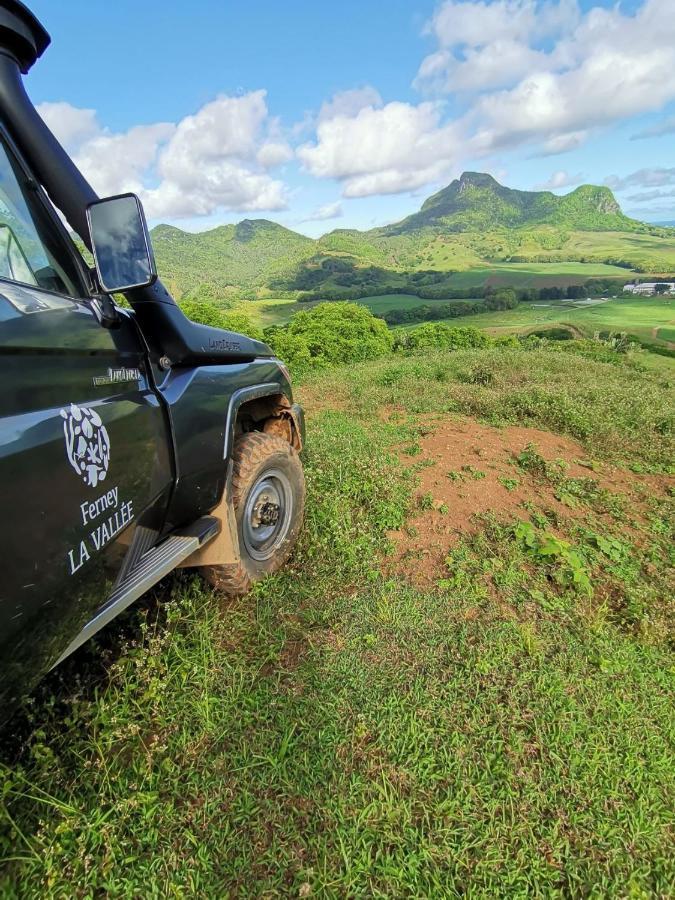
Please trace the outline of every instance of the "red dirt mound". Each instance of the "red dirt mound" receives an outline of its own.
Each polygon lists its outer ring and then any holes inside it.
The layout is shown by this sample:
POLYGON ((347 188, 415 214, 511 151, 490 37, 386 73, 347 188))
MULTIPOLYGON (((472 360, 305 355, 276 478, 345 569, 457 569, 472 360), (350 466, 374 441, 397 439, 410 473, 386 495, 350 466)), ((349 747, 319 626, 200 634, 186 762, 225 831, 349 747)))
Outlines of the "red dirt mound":
POLYGON ((538 454, 548 462, 565 461, 567 478, 594 478, 602 488, 617 492, 629 491, 637 481, 650 483, 653 479, 604 466, 601 475, 578 463, 588 457, 583 448, 572 439, 533 428, 515 427, 498 428, 480 424, 471 420, 446 419, 429 425, 430 433, 420 440, 421 452, 412 458, 402 453, 404 462, 428 463, 419 469, 420 485, 417 491, 417 511, 402 530, 389 533, 396 549, 389 563, 390 569, 403 574, 419 586, 429 586, 445 574, 445 559, 451 547, 462 535, 478 530, 477 517, 489 513, 504 521, 529 517, 525 504, 556 511, 561 520, 584 516, 584 507, 571 508, 555 498, 552 484, 531 476, 514 462, 528 444, 533 444, 538 454))

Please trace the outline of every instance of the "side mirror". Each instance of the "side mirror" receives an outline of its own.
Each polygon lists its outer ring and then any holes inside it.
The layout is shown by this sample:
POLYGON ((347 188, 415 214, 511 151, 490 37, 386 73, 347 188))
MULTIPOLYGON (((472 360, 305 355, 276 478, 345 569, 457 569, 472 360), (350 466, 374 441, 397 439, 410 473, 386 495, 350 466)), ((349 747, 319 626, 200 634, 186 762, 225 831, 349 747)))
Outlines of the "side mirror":
POLYGON ((153 284, 157 277, 155 262, 149 232, 140 200, 133 194, 124 194, 91 203, 87 209, 87 217, 98 278, 102 290, 107 293, 123 292, 153 284))

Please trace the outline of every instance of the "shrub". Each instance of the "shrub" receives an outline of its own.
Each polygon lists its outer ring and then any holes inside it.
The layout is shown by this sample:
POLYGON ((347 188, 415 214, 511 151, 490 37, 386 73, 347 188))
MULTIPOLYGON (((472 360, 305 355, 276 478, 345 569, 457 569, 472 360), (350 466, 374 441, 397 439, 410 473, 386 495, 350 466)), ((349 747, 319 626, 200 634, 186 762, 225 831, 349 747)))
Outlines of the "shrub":
POLYGON ((507 334, 506 335, 502 335, 494 339, 494 346, 501 349, 520 349, 522 345, 516 334, 507 334))
POLYGON ((454 327, 442 322, 424 324, 408 332, 400 332, 397 336, 397 348, 406 351, 412 351, 436 348, 453 350, 471 348, 482 348, 490 346, 492 342, 489 336, 475 327, 454 327))
POLYGON ((263 333, 258 327, 253 325, 247 315, 239 310, 223 309, 218 307, 214 303, 196 299, 185 299, 180 302, 180 306, 185 315, 194 322, 240 333, 259 340, 263 340, 263 333))
POLYGON ((267 330, 266 337, 277 354, 289 364, 296 372, 330 365, 375 359, 391 351, 393 344, 393 336, 384 322, 374 316, 366 306, 345 302, 329 302, 320 304, 310 310, 298 312, 287 326, 267 330))

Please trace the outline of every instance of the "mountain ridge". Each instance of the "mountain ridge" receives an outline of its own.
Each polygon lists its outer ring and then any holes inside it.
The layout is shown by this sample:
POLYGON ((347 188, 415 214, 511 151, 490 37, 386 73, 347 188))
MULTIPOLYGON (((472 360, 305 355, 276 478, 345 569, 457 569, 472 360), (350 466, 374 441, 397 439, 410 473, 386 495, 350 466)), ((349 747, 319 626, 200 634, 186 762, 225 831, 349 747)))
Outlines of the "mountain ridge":
POLYGON ((369 230, 338 228, 314 239, 266 218, 248 218, 201 232, 186 232, 175 226, 160 224, 151 230, 159 267, 171 290, 182 296, 204 282, 212 285, 216 293, 250 299, 282 293, 314 292, 325 287, 334 290, 379 284, 398 287, 406 273, 432 270, 447 274, 493 263, 583 260, 603 262, 610 258, 626 268, 662 263, 646 256, 641 247, 633 247, 627 237, 631 232, 665 237, 666 230, 625 216, 609 187, 584 184, 561 196, 549 191, 523 191, 502 185, 488 173, 466 172, 426 199, 418 211, 397 222, 369 230), (610 234, 610 240, 600 240, 600 233, 610 234))
POLYGON ((603 227, 609 230, 631 230, 639 224, 623 214, 611 190, 607 187, 588 184, 579 186, 567 194, 558 195, 550 191, 524 191, 504 186, 487 173, 464 172, 460 177, 425 200, 420 210, 398 222, 379 229, 383 234, 398 234, 425 227, 441 227, 457 231, 470 231, 478 228, 523 227, 546 224, 563 225, 580 230, 595 230, 603 227))

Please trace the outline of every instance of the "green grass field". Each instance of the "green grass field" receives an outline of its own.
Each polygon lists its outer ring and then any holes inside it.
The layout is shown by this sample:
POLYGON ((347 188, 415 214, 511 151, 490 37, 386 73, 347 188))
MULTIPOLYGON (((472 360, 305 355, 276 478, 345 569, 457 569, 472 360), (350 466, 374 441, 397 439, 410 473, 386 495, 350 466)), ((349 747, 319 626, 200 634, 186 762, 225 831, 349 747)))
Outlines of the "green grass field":
MULTIPOLYGON (((619 298, 589 306, 572 302, 554 301, 520 304, 516 309, 479 314, 462 319, 447 320, 455 324, 468 324, 485 330, 494 335, 502 333, 522 333, 563 324, 573 327, 581 335, 591 338, 596 331, 628 332, 647 342, 666 346, 675 341, 675 299, 663 297, 643 298, 633 297, 619 298)), ((269 300, 247 303, 243 308, 255 323, 263 327, 288 322, 295 312, 317 305, 283 300, 269 300)), ((442 301, 422 300, 412 295, 392 295, 364 298, 360 301, 375 313, 382 313, 392 309, 413 307, 442 301)))
POLYGON ((618 298, 591 306, 578 305, 570 302, 550 301, 546 304, 540 303, 521 303, 516 309, 481 314, 465 319, 466 323, 493 333, 523 333, 541 327, 547 327, 559 324, 568 324, 579 330, 583 335, 590 337, 597 331, 626 331, 640 338, 657 342, 670 340, 662 334, 663 327, 675 320, 675 298, 618 298))
MULTIPOLYGON (((306 525, 300 546, 287 570, 261 583, 247 599, 224 603, 189 573, 174 575, 52 675, 4 737, 0 815, 0 895, 15 898, 126 897, 669 897, 675 889, 672 825, 675 804, 672 527, 672 486, 660 472, 672 462, 673 382, 627 363, 605 364, 548 350, 488 350, 386 358, 312 376, 298 391, 308 410, 306 525), (417 479, 435 470, 443 483, 469 476, 446 471, 421 449, 441 425, 463 432, 475 422, 536 427, 582 445, 573 453, 552 449, 545 460, 523 431, 505 463, 511 476, 495 486, 494 509, 455 539, 434 494, 418 496, 417 479), (413 539, 412 517, 428 516, 448 550, 442 573, 425 589, 410 581, 395 564, 390 533, 413 539), (514 485, 527 485, 534 499, 500 517, 498 505, 514 485)), ((485 450, 466 439, 466 473, 491 477, 485 450)))
POLYGON ((526 287, 567 286, 571 284, 581 284, 591 277, 615 277, 625 282, 630 274, 624 268, 600 263, 561 262, 551 263, 494 263, 478 265, 464 272, 458 272, 450 277, 448 283, 452 288, 462 288, 488 284, 492 286, 513 286, 526 287))
MULTIPOLYGON (((254 323, 262 327, 284 324, 298 311, 310 309, 321 301, 297 303, 291 300, 284 300, 271 299, 267 300, 254 301, 241 304, 241 309, 246 312, 254 323)), ((447 301, 433 300, 422 300, 417 295, 399 294, 385 294, 378 296, 361 298, 358 302, 366 306, 375 314, 381 314, 393 309, 411 308, 425 304, 433 304, 447 301)), ((467 300, 468 303, 476 300, 467 300)))

